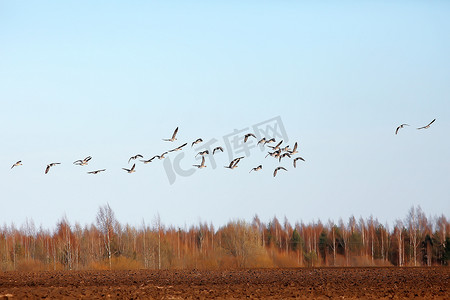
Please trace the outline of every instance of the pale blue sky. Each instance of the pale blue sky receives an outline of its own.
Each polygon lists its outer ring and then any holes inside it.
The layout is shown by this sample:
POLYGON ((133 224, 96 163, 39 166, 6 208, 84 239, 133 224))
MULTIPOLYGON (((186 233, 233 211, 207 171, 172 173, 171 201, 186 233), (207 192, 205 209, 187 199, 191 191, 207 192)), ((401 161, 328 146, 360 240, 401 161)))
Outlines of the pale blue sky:
MULTIPOLYGON (((450 214, 450 144, 448 136, 450 113, 450 3, 443 1, 325 1, 321 3, 314 1, 126 1, 0 1, 0 114, 2 145, 0 149, 1 212, 0 223, 23 223, 27 217, 50 229, 65 213, 71 222, 93 223, 98 207, 109 202, 121 223, 140 224, 143 218, 149 223, 158 211, 164 223, 177 226, 196 224, 200 220, 219 226, 236 217, 250 221, 256 213, 265 222, 274 216, 291 221, 333 220, 374 216, 389 224, 405 216, 412 205, 420 205, 427 215, 450 214), (242 129, 277 116, 281 117, 291 144, 299 141, 300 153, 307 161, 294 170, 289 160, 279 164, 256 149, 233 171, 222 168, 229 162, 227 154, 215 156, 219 168, 198 170, 191 177, 179 177, 172 186, 169 182, 161 160, 148 165, 138 164, 134 175, 123 172, 129 157, 140 152, 147 158, 199 137, 220 140, 235 129, 242 129), (74 166, 71 162, 90 155, 94 158, 87 167, 74 166), (177 143, 163 142, 178 125, 180 129, 177 143), (272 170, 280 164, 290 169, 273 179, 272 170), (44 176, 45 166, 51 162, 62 162, 44 176), (426 131, 415 130, 435 118, 436 122, 426 131), (106 167, 107 172, 93 176, 85 172, 106 167), (395 136, 395 128, 402 123, 412 124, 395 136), (10 171, 10 165, 21 159, 25 165, 10 171), (261 163, 264 170, 249 174, 249 170, 261 163)), ((194 150, 188 149, 182 164, 186 168, 196 163, 194 150)))

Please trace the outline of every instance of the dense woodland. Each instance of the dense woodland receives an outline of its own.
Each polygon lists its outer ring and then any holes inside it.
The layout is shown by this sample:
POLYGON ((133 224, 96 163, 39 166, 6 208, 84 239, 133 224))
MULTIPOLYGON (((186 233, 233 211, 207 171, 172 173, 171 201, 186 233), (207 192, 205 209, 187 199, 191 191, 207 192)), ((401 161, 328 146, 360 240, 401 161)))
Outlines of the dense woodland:
POLYGON ((159 215, 155 216, 151 224, 143 223, 137 227, 120 224, 108 204, 99 208, 95 222, 90 225, 70 224, 66 217, 60 220, 53 231, 35 227, 33 221, 27 220, 19 229, 14 225, 5 225, 0 230, 0 270, 72 270, 95 269, 204 269, 270 267, 363 266, 423 266, 448 265, 450 257, 450 224, 444 215, 431 218, 427 217, 420 207, 412 207, 405 219, 396 221, 392 228, 382 224, 372 217, 367 219, 351 217, 347 221, 339 220, 337 224, 334 221, 290 224, 287 219, 279 221, 276 217, 265 223, 255 216, 251 223, 239 220, 230 222, 226 225, 217 229, 205 223, 185 228, 176 228, 164 225, 161 221, 159 215))

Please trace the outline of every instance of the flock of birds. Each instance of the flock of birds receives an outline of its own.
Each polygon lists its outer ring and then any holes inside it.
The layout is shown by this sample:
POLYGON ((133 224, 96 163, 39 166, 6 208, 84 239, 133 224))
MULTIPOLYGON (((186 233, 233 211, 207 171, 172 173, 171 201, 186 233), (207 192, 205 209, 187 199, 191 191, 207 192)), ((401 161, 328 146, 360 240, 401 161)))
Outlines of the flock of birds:
MULTIPOLYGON (((293 155, 298 153, 298 143, 296 142, 293 148, 289 148, 289 145, 282 147, 283 139, 274 146, 268 145, 267 147, 271 149, 266 156, 270 156, 276 159, 280 162, 284 158, 292 158, 293 155)), ((132 156, 128 159, 128 163, 138 159, 145 164, 151 163, 155 159, 163 160, 169 153, 183 150, 187 143, 182 144, 182 145, 170 150, 166 151, 159 155, 156 155, 146 160, 140 153, 132 156)), ((201 163, 193 165, 195 167, 199 169, 207 167, 206 164, 205 156, 210 154, 208 149, 197 153, 195 157, 200 155, 202 158, 201 163)), ((245 157, 237 157, 230 162, 225 168, 234 169, 238 167, 238 163, 245 157)), ((92 158, 91 156, 87 156, 86 158, 77 160, 72 163, 75 165, 82 166, 86 166, 92 158)), ((261 144, 265 146, 267 144, 276 143, 275 138, 267 139, 265 137, 258 141, 257 145, 261 144)), ((167 139, 163 139, 163 141, 172 142, 177 141, 178 126, 174 131, 171 138, 167 139)), ((247 143, 250 138, 258 139, 252 132, 244 135, 244 143, 247 143)), ((132 173, 136 172, 136 163, 134 163, 131 168, 121 168, 128 173, 132 173)), ((51 168, 62 163, 56 162, 58 163, 50 163, 46 166, 45 175, 49 172, 51 168)), ((282 170, 287 171, 287 169, 279 165, 273 172, 273 177, 276 177, 278 171, 282 170)), ((249 174, 253 171, 256 172, 262 170, 263 166, 259 165, 249 170, 249 174)), ((293 159, 293 166, 296 168, 298 160, 305 161, 302 157, 299 156, 293 159)), ((219 146, 213 149, 212 154, 213 155, 217 152, 224 152, 223 147, 219 146)), ((106 171, 106 169, 101 169, 87 172, 89 174, 97 174, 106 171)), ((194 145, 204 142, 200 137, 191 143, 191 149, 194 145)), ((18 161, 12 165, 11 169, 22 165, 22 161, 18 161)))
MULTIPOLYGON (((424 129, 428 129, 432 123, 433 124, 436 120, 437 119, 433 119, 430 123, 422 127, 416 128, 419 130, 424 129)), ((411 126, 408 124, 402 124, 396 128, 395 134, 397 135, 399 130, 405 127, 406 126, 411 126)))
MULTIPOLYGON (((288 145, 282 147, 283 139, 274 146, 268 145, 267 147, 272 149, 272 152, 268 151, 266 157, 271 156, 281 162, 281 160, 287 158, 292 159, 294 169, 297 165, 297 160, 306 161, 300 156, 293 158, 292 156, 298 153, 298 142, 295 143, 292 149, 288 145)), ((183 149, 187 144, 186 142, 180 146, 162 153, 162 154, 153 156, 149 159, 145 160, 143 156, 139 154, 129 157, 128 164, 132 161, 141 158, 141 162, 145 164, 151 163, 155 159, 164 159, 168 153, 184 150, 183 149)), ((196 154, 195 158, 200 155, 202 158, 201 163, 193 165, 195 167, 199 169, 206 168, 206 163, 205 156, 210 154, 207 149, 196 154)), ((245 157, 236 157, 224 168, 233 169, 237 168, 239 163, 245 157)), ((86 158, 77 160, 72 163, 75 165, 86 166, 92 158, 91 156, 87 156, 86 158)), ((257 146, 261 144, 265 146, 267 144, 276 143, 275 138, 267 139, 265 137, 257 142, 257 146)), ((171 138, 167 139, 163 139, 163 141, 172 142, 177 141, 178 126, 174 131, 171 138)), ((253 133, 247 133, 244 137, 244 143, 247 143, 250 138, 258 139, 253 133)), ((46 175, 52 167, 53 167, 62 163, 57 163, 49 163, 44 170, 46 175)), ((135 172, 136 165, 135 162, 131 168, 121 168, 130 174, 135 172)), ((287 169, 281 166, 277 166, 273 172, 273 177, 276 177, 278 171, 282 170, 287 171, 287 169)), ((418 127, 417 130, 428 129, 437 119, 433 119, 430 123, 422 127, 418 127)), ((262 164, 250 169, 249 173, 259 171, 263 168, 262 164)), ((106 171, 106 168, 87 172, 89 174, 97 174, 106 171)), ((213 155, 217 152, 224 152, 223 148, 219 146, 213 149, 212 154, 213 155)), ((397 135, 400 129, 410 125, 405 123, 400 125, 396 128, 395 133, 397 135)), ((191 143, 191 147, 204 141, 200 137, 191 143)), ((12 165, 11 169, 22 165, 22 161, 18 161, 12 165)))

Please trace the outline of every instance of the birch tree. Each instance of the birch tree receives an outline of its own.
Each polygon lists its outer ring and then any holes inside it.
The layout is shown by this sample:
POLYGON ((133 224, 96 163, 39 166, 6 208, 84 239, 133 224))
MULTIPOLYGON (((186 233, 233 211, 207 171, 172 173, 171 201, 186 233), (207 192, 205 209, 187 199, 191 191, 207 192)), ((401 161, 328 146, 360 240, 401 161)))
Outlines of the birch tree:
POLYGON ((113 237, 114 233, 114 229, 116 226, 117 221, 114 213, 108 203, 106 205, 100 206, 97 215, 96 219, 99 229, 102 234, 105 248, 109 263, 109 268, 112 269, 112 258, 111 241, 113 237))

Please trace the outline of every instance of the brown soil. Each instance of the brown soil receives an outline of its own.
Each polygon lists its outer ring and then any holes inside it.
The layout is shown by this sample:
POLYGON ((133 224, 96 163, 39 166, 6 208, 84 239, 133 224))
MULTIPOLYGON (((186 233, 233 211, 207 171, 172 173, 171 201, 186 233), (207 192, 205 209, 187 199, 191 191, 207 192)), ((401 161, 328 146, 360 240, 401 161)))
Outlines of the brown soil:
POLYGON ((304 269, 253 269, 237 271, 154 271, 147 270, 131 271, 76 271, 32 272, 8 272, 0 273, 0 299, 46 299, 97 299, 101 298, 126 299, 229 299, 237 298, 280 299, 294 298, 299 299, 326 299, 330 298, 345 299, 412 299, 450 299, 449 281, 450 277, 450 268, 436 268, 326 268, 304 269))

